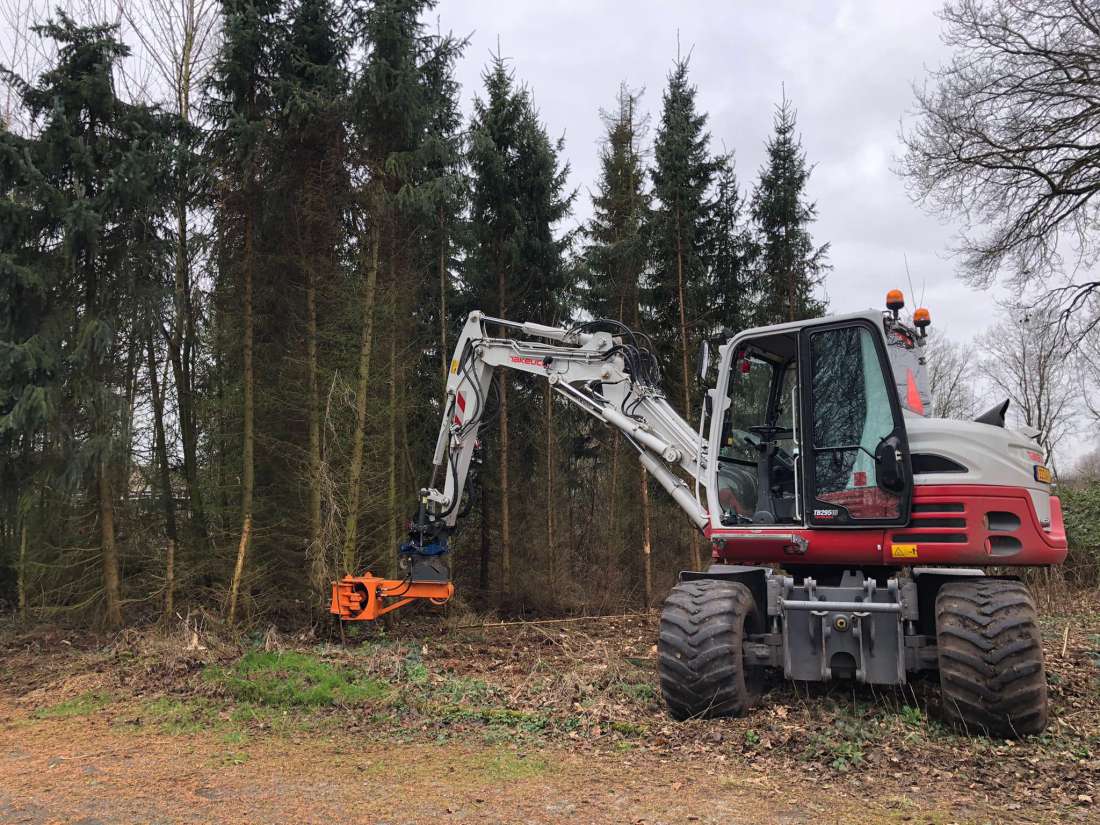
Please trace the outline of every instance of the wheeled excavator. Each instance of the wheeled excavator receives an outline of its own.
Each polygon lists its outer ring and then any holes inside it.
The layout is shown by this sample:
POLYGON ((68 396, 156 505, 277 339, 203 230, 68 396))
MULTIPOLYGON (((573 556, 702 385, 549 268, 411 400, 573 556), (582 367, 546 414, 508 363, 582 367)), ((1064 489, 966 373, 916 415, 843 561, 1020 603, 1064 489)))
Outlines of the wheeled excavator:
POLYGON ((343 621, 371 620, 418 599, 443 604, 454 592, 447 560, 449 539, 468 506, 462 495, 478 453, 494 373, 503 368, 545 379, 556 395, 617 431, 709 544, 712 562, 707 569, 682 571, 664 603, 659 624, 658 665, 662 694, 671 716, 679 720, 744 714, 757 698, 766 669, 781 669, 788 679, 811 682, 847 679, 874 685, 901 685, 919 671, 938 671, 945 715, 970 730, 1003 737, 1040 733, 1048 720, 1047 687, 1035 604, 1025 584, 1004 570, 1063 562, 1067 546, 1060 504, 1035 434, 1006 427, 1007 401, 971 422, 932 417, 925 354, 930 313, 922 307, 903 320, 904 296, 892 289, 882 309, 759 327, 716 337, 717 370, 712 370, 710 341, 700 347, 700 376, 718 375, 704 397, 697 423, 689 423, 670 405, 661 387, 659 366, 648 338, 617 321, 602 319, 555 327, 469 313, 453 352, 429 485, 422 489, 408 539, 399 549, 402 578, 349 575, 334 584, 330 611, 343 621))

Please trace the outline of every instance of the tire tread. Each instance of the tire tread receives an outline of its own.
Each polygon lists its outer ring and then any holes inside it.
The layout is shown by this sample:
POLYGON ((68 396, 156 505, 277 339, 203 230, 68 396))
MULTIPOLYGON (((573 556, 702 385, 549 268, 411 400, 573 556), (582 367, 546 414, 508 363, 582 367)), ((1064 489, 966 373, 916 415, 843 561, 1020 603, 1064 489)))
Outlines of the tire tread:
POLYGON ((945 712, 950 720, 973 732, 1013 738, 1040 733, 1048 722, 1047 690, 1040 633, 1036 621, 1036 609, 1026 586, 1019 582, 995 579, 976 579, 945 584, 939 591, 936 601, 936 623, 940 678, 945 712))

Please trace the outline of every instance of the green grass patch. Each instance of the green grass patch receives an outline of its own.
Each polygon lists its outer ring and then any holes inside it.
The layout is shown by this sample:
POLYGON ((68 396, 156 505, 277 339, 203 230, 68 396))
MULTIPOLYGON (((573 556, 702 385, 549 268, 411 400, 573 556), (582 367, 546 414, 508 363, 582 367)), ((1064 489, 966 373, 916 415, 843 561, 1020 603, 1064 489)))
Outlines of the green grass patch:
POLYGON ((652 703, 657 697, 657 689, 652 683, 624 683, 619 684, 618 689, 621 693, 632 699, 645 703, 652 703))
POLYGON ((61 719, 88 715, 97 711, 111 703, 113 697, 107 692, 87 692, 52 706, 37 709, 32 716, 37 719, 61 719))
POLYGON ((529 778, 545 774, 549 768, 548 763, 540 757, 523 757, 507 752, 502 752, 497 754, 478 759, 476 765, 477 771, 493 781, 509 781, 529 778))
POLYGON ((140 710, 141 723, 154 726, 162 732, 172 735, 188 735, 211 729, 218 721, 216 710, 212 703, 198 699, 181 700, 166 696, 162 696, 142 702, 140 710))
POLYGON ((922 727, 925 722, 924 715, 920 708, 910 705, 906 705, 901 707, 900 711, 898 715, 905 724, 916 727, 922 727))
POLYGON ((466 703, 473 705, 484 705, 492 698, 497 691, 482 680, 464 677, 448 677, 440 684, 432 687, 432 692, 434 696, 450 704, 456 705, 466 703))
POLYGON ((427 713, 434 718, 445 723, 464 722, 471 722, 483 724, 500 732, 538 734, 547 731, 552 725, 552 720, 548 715, 504 708, 492 707, 474 707, 451 705, 444 705, 428 709, 427 713))
POLYGON ((210 668, 205 675, 208 680, 220 686, 237 701, 272 708, 315 708, 328 706, 361 704, 384 699, 390 694, 389 686, 378 680, 364 677, 353 670, 324 661, 315 656, 296 652, 275 652, 253 651, 246 654, 229 668, 210 668))
POLYGON ((864 746, 868 744, 866 723, 857 719, 838 717, 831 729, 827 728, 811 735, 809 743, 803 752, 803 757, 809 760, 822 761, 828 764, 833 770, 844 773, 863 766, 865 759, 864 746))
POLYGON ((613 731, 628 737, 640 737, 645 735, 648 731, 646 726, 630 722, 612 721, 609 726, 613 731))

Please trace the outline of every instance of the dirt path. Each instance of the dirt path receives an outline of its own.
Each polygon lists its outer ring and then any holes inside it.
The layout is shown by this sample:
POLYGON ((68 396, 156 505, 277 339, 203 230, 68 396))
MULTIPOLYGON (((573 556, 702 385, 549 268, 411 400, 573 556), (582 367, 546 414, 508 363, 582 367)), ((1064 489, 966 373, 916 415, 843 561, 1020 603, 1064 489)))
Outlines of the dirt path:
POLYGON ((521 823, 709 823, 957 822, 983 821, 965 813, 925 807, 905 797, 856 804, 840 789, 815 789, 812 795, 784 790, 778 777, 709 759, 660 759, 648 754, 595 760, 592 754, 575 753, 555 746, 530 751, 472 743, 389 745, 360 739, 264 737, 235 748, 211 734, 168 735, 126 731, 100 714, 68 719, 35 719, 5 700, 0 705, 0 822, 23 825, 157 823, 418 823, 434 822, 521 823))
POLYGON ((924 677, 893 691, 841 683, 806 687, 774 680, 757 706, 741 718, 672 723, 661 701, 656 668, 655 616, 576 625, 444 630, 432 623, 406 625, 337 645, 314 638, 223 639, 214 633, 133 631, 106 637, 65 627, 0 628, 0 825, 167 823, 513 823, 814 823, 1100 823, 1100 614, 1092 597, 1080 608, 1046 619, 1044 630, 1052 718, 1045 734, 1019 742, 990 739, 942 724, 936 680, 924 677))

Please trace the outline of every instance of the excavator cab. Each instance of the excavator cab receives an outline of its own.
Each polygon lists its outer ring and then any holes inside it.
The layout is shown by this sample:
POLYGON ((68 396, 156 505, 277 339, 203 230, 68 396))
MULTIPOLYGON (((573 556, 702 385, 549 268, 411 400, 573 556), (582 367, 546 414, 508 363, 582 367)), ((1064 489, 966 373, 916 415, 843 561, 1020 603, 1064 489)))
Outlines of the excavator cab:
POLYGON ((722 526, 850 527, 904 524, 909 516, 912 481, 903 409, 924 412, 918 384, 924 377, 896 332, 901 326, 870 314, 826 321, 786 325, 744 333, 730 342, 724 363, 725 384, 718 392, 723 408, 718 434, 717 489, 722 526), (914 387, 905 406, 899 391, 908 385, 914 387), (900 352, 893 358, 886 349, 888 344, 900 352))

